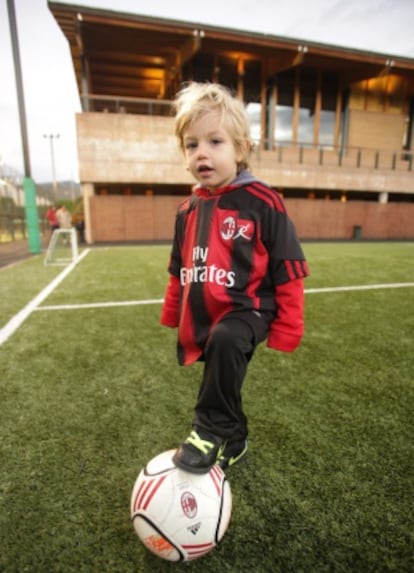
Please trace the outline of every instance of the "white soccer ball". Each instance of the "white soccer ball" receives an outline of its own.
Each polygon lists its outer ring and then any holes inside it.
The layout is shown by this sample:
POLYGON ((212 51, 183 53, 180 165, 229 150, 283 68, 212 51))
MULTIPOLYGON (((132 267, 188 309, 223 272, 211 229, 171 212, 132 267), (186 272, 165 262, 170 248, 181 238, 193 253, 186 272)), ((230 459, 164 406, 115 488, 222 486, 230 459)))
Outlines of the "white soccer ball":
POLYGON ((228 527, 231 515, 232 505, 231 489, 222 469, 216 464, 207 474, 194 474, 181 470, 174 465, 172 458, 176 450, 169 450, 158 455, 147 463, 146 467, 139 473, 133 488, 131 498, 131 517, 135 531, 148 550, 166 560, 175 562, 193 560, 201 557, 212 550, 222 539, 228 527))

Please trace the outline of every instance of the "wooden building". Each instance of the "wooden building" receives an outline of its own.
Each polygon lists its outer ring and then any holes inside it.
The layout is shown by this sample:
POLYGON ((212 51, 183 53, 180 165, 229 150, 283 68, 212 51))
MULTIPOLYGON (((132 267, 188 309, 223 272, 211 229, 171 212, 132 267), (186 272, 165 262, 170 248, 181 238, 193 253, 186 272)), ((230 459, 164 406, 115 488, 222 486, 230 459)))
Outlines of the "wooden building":
POLYGON ((177 204, 190 193, 193 180, 186 170, 173 131, 171 100, 184 81, 218 81, 232 88, 246 104, 256 145, 251 164, 253 172, 284 195, 288 209, 302 239, 414 239, 414 59, 388 55, 250 32, 83 7, 49 1, 49 8, 69 43, 83 111, 77 115, 78 156, 88 243, 171 240, 177 204))

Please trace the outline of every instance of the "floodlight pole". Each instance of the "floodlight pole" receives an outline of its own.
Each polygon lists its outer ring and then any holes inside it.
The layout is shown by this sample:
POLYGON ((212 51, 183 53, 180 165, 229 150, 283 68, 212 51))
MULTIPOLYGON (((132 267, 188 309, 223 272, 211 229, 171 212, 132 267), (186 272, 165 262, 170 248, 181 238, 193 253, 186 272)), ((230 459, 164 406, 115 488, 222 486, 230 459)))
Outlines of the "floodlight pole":
POLYGON ((50 151, 51 159, 52 173, 53 191, 54 199, 55 205, 58 200, 57 185, 55 165, 54 141, 54 140, 59 138, 61 134, 55 134, 51 133, 49 134, 43 134, 43 138, 48 138, 50 142, 50 151))
POLYGON ((26 222, 28 233, 29 251, 32 253, 41 253, 41 246, 36 198, 36 190, 34 182, 31 176, 31 170, 29 152, 27 129, 24 95, 17 28, 14 1, 12 0, 7 0, 8 13, 15 73, 20 125, 24 164, 24 185, 26 222))

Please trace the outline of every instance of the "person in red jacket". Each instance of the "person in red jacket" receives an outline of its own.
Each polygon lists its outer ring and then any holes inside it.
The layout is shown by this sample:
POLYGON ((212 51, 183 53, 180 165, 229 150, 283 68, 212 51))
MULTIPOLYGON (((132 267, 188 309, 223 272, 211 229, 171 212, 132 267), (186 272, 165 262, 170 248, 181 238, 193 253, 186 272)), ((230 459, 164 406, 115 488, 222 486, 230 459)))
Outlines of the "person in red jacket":
POLYGON ((48 209, 45 216, 48 222, 51 233, 55 230, 60 228, 59 227, 59 223, 56 211, 56 207, 54 205, 50 205, 48 209))
POLYGON ((170 274, 161 315, 161 325, 178 328, 178 360, 180 365, 189 365, 197 361, 204 361, 203 375, 195 406, 191 433, 175 452, 173 460, 177 467, 193 473, 205 473, 217 462, 223 469, 240 460, 247 451, 247 420, 242 407, 241 391, 249 363, 258 344, 266 339, 268 348, 290 353, 299 346, 304 332, 304 294, 303 279, 310 273, 293 224, 289 218, 281 196, 271 187, 255 178, 248 168, 248 160, 252 146, 249 133, 249 121, 243 103, 232 95, 223 85, 194 82, 180 91, 175 100, 175 131, 185 158, 187 168, 198 183, 190 196, 178 208, 171 254, 168 270, 170 274))

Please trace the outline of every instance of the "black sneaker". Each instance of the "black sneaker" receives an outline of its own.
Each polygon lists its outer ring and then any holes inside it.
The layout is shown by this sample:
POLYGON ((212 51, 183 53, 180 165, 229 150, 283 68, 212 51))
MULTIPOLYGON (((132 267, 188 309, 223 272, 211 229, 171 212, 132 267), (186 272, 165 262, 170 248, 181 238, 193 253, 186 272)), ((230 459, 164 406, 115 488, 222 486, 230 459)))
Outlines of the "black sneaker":
POLYGON ((218 454, 216 462, 223 470, 233 465, 238 462, 244 457, 247 452, 248 448, 248 443, 247 439, 235 442, 228 442, 222 450, 218 454))
POLYGON ((206 473, 212 468, 216 461, 219 454, 220 448, 224 447, 224 439, 201 431, 192 430, 190 435, 178 448, 172 459, 175 465, 182 470, 192 473, 201 474, 206 473))

